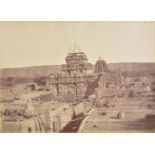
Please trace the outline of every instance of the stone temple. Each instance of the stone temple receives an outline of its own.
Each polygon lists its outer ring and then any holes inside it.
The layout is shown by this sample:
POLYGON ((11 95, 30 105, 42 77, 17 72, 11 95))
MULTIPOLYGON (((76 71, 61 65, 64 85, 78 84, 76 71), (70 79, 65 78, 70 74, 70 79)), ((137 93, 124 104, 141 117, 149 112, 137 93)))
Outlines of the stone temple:
POLYGON ((72 48, 71 48, 66 58, 65 57, 66 62, 67 63, 62 65, 62 70, 64 73, 71 74, 84 74, 91 73, 92 71, 92 64, 90 63, 88 63, 88 59, 85 53, 83 51, 82 53, 80 47, 77 47, 76 45, 72 48))
POLYGON ((91 63, 88 63, 88 59, 86 55, 82 50, 81 52, 81 48, 76 46, 76 43, 73 48, 70 48, 69 52, 65 59, 66 60, 66 64, 62 64, 61 69, 61 73, 56 75, 52 74, 50 74, 50 79, 49 83, 51 88, 55 90, 57 95, 69 96, 73 95, 77 97, 78 96, 85 96, 85 94, 87 87, 88 83, 91 83, 96 77, 93 72, 93 67, 91 63))
POLYGON ((101 59, 101 56, 97 62, 96 61, 95 68, 94 72, 97 74, 103 73, 109 71, 108 66, 105 60, 101 59))

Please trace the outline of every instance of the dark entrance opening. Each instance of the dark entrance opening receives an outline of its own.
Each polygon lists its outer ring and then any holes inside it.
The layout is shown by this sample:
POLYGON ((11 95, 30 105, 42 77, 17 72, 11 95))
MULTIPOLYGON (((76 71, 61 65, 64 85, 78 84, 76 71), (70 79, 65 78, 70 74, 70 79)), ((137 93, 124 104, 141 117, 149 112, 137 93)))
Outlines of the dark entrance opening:
POLYGON ((32 131, 31 127, 28 127, 28 132, 31 133, 32 131))

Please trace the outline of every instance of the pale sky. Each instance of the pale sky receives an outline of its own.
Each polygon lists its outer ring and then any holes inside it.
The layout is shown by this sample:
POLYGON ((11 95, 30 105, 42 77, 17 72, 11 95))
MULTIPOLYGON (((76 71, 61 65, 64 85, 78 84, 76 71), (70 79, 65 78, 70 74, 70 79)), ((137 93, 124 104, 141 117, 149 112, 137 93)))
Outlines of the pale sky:
POLYGON ((80 46, 82 51, 85 52, 88 58, 90 63, 95 63, 100 56, 109 63, 114 62, 155 62, 155 22, 0 22, 0 67, 20 67, 27 66, 50 65, 61 64, 65 63, 65 58, 68 54, 70 47, 74 46, 74 40, 80 46))

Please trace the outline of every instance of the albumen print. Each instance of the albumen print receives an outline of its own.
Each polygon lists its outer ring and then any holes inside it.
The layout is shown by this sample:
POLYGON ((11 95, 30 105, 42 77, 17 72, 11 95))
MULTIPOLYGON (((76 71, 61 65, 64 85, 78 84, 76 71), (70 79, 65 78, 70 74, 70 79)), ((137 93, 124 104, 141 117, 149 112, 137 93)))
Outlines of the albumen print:
POLYGON ((46 22, 41 21, 39 22, 0 22, 0 132, 5 133, 100 133, 123 132, 127 133, 134 132, 155 132, 155 22, 73 22, 56 22, 52 21, 46 22))

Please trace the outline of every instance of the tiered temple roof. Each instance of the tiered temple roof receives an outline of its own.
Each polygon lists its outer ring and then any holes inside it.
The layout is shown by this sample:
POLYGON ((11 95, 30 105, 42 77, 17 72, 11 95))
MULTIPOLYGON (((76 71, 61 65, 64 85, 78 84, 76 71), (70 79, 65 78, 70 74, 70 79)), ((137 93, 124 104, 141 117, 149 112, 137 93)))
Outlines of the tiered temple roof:
POLYGON ((96 63, 95 66, 95 73, 99 74, 105 72, 109 71, 108 66, 105 60, 104 60, 100 58, 99 59, 96 63))
POLYGON ((89 71, 92 70, 92 64, 90 63, 88 63, 88 59, 85 53, 83 51, 82 53, 80 47, 77 48, 75 45, 73 49, 71 47, 70 52, 65 59, 66 60, 66 64, 63 64, 62 67, 62 71, 65 72, 70 73, 75 72, 86 73, 89 69, 89 71))
POLYGON ((85 53, 81 52, 76 52, 78 53, 69 53, 67 57, 66 58, 66 62, 73 61, 71 60, 75 60, 82 61, 80 60, 84 61, 87 61, 88 59, 85 53))

